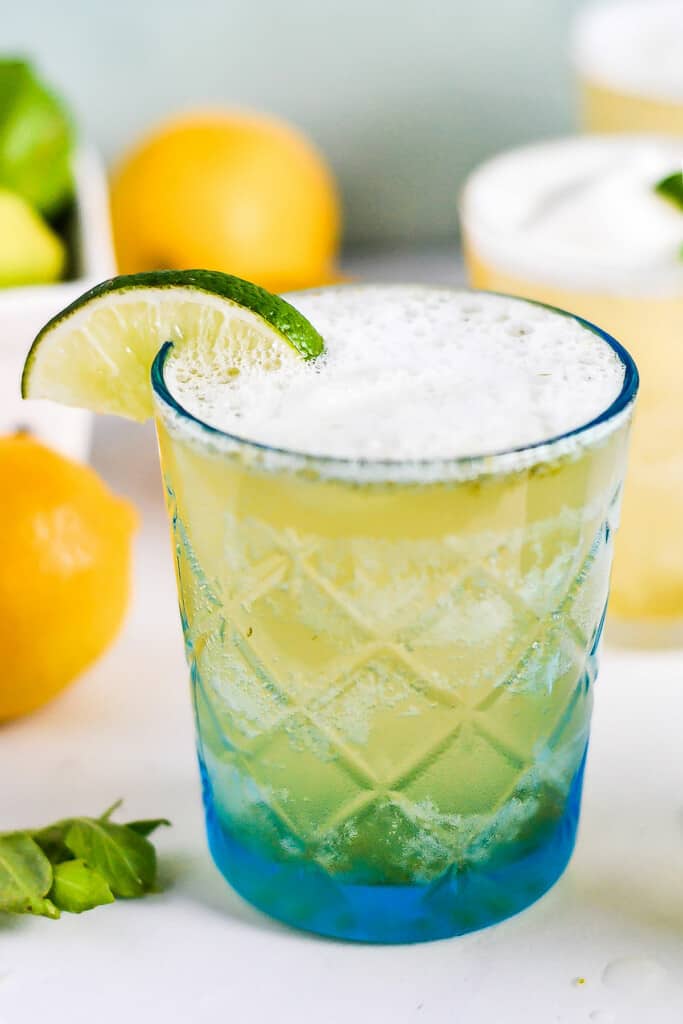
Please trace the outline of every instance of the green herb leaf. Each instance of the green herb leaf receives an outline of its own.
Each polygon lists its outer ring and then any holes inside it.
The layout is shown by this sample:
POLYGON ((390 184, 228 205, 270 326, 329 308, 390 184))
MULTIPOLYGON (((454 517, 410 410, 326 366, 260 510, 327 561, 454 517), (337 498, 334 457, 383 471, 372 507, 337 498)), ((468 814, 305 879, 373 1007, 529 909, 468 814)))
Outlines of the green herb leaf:
POLYGON ((45 828, 29 833, 31 837, 44 853, 53 866, 71 858, 73 855, 66 845, 65 840, 66 833, 72 823, 72 819, 65 819, 45 828))
POLYGON ((139 835, 146 837, 153 833, 156 829, 163 826, 170 827, 171 823, 168 819, 162 818, 152 819, 132 821, 127 823, 126 827, 134 831, 139 835))
MULTIPOLYGON (((66 845, 66 834, 76 819, 68 818, 57 822, 43 829, 29 833, 32 837, 41 847, 53 865, 73 858, 73 854, 66 845)), ((113 813, 122 805, 123 801, 119 799, 114 803, 99 817, 100 821, 108 821, 113 813)))
POLYGON ((143 836, 123 825, 117 825, 105 820, 83 818, 74 820, 66 835, 66 845, 74 856, 83 860, 106 880, 114 896, 125 898, 138 898, 153 888, 156 876, 156 855, 153 845, 143 836))
POLYGON ((15 913, 29 913, 54 918, 59 917, 59 909, 46 897, 52 885, 53 874, 50 862, 36 842, 26 833, 19 832, 0 835, 0 911, 15 913))
POLYGON ((121 803, 120 799, 97 818, 72 818, 60 820, 47 827, 30 831, 0 833, 0 912, 39 914, 57 919, 61 910, 77 913, 114 901, 115 897, 132 898, 142 896, 154 887, 156 876, 156 851, 147 837, 159 827, 171 825, 166 818, 137 820, 127 825, 113 824, 110 819, 121 803))
POLYGON ((683 171, 677 171, 659 181, 655 186, 655 192, 674 204, 679 210, 683 211, 683 171))
POLYGON ((54 868, 52 887, 49 894, 52 901, 60 910, 77 914, 114 901, 114 896, 105 879, 80 858, 60 863, 54 868))

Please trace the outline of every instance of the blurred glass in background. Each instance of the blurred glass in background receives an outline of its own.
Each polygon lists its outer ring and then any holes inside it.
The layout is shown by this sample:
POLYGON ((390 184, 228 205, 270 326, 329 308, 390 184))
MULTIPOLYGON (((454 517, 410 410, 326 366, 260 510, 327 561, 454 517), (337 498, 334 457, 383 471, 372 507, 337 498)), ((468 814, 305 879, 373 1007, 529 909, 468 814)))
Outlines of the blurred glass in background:
POLYGON ((611 2, 588 5, 578 19, 574 39, 574 62, 580 81, 583 124, 590 131, 646 131, 683 134, 683 2, 679 0, 611 0, 611 2))
POLYGON ((462 212, 469 277, 476 287, 516 293, 576 312, 616 336, 634 354, 641 373, 641 400, 635 427, 612 583, 611 613, 626 624, 618 633, 627 642, 679 643, 683 618, 683 421, 679 383, 683 369, 680 326, 683 322, 683 137, 683 69, 683 2, 679 0, 614 0, 586 6, 578 16, 574 34, 574 62, 579 83, 584 125, 592 134, 556 139, 504 153, 487 162, 472 175, 464 192, 462 212))

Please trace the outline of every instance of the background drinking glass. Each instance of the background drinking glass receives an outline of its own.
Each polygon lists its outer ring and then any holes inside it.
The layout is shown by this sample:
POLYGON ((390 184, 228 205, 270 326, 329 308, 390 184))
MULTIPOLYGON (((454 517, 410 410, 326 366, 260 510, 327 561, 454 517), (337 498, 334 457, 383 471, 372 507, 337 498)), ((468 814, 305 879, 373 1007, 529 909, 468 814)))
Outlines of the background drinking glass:
MULTIPOLYGON (((637 254, 640 230, 649 238, 653 202, 655 219, 661 202, 665 218, 670 209, 643 181, 650 173, 655 181, 675 167, 680 148, 675 142, 649 143, 625 137, 576 137, 520 148, 489 161, 472 175, 464 191, 461 209, 467 267, 471 283, 476 287, 520 295, 567 309, 601 325, 623 341, 634 354, 641 373, 641 393, 629 461, 629 470, 613 574, 610 613, 625 623, 616 633, 632 643, 676 642, 683 617, 683 417, 679 385, 683 371, 681 328, 683 321, 683 266, 673 245, 670 258, 641 272, 626 263, 620 236, 605 220, 603 244, 597 256, 593 242, 596 218, 605 215, 606 204, 614 204, 614 218, 627 225, 637 254), (598 198, 600 210, 583 214, 582 228, 562 208, 562 203, 579 203, 583 192, 603 176, 607 175, 598 198), (556 218, 542 233, 543 217, 556 218), (645 221, 634 219, 635 202, 645 221), (624 167, 634 170, 633 188, 624 167), (558 234, 557 217, 565 217, 558 234)), ((683 215, 672 212, 674 234, 680 217, 680 234, 683 241, 683 215)))
MULTIPOLYGON (((215 861, 232 885, 254 904, 289 923, 326 934, 369 941, 416 941, 464 932, 498 921, 532 903, 560 876, 574 847, 601 629, 637 374, 629 357, 616 347, 627 368, 619 397, 597 422, 542 446, 476 459, 422 463, 357 463, 292 454, 237 440, 206 426, 181 409, 164 383, 165 349, 157 358, 153 373, 158 434, 174 543, 181 614, 191 677, 209 842, 215 861)), ((477 296, 472 295, 471 316, 478 316, 477 296)))
POLYGON ((580 87, 582 123, 587 130, 602 132, 623 132, 648 131, 683 135, 683 4, 678 0, 618 0, 586 8, 577 20, 574 44, 574 64, 580 87))

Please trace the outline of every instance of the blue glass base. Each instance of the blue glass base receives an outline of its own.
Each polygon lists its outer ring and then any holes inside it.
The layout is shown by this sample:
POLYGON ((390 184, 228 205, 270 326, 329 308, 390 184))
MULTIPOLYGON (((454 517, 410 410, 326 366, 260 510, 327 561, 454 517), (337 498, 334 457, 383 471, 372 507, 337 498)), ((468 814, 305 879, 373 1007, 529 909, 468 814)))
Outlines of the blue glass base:
POLYGON ((397 885, 365 885, 332 876, 311 860, 273 860, 236 833, 217 814, 206 772, 201 766, 209 846, 217 867, 237 892, 263 912, 297 928, 340 939, 376 943, 411 943, 450 937, 492 925, 519 912, 540 898, 561 876, 571 856, 576 840, 584 765, 583 761, 573 780, 562 816, 535 836, 526 835, 503 852, 494 851, 488 861, 462 870, 454 866, 429 884, 397 885))

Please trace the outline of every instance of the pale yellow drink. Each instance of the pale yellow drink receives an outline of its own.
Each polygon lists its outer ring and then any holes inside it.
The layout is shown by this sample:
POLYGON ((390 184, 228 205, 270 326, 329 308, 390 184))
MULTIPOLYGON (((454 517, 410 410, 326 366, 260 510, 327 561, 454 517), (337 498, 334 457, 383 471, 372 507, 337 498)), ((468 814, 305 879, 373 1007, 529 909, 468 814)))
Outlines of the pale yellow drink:
POLYGON ((575 34, 574 63, 579 83, 582 125, 591 132, 650 132, 683 135, 683 5, 677 0, 619 0, 608 4, 596 4, 585 9, 578 20, 575 34))
POLYGON ((582 81, 581 86, 581 117, 583 126, 587 131, 610 132, 648 131, 664 134, 683 135, 683 101, 676 103, 630 95, 590 81, 582 81))
POLYGON ((638 631, 628 626, 624 638, 674 639, 683 620, 683 403, 680 398, 683 375, 683 265, 678 256, 683 241, 683 215, 654 194, 652 185, 676 167, 683 144, 587 137, 540 144, 498 157, 473 174, 463 196, 462 213, 467 267, 472 285, 480 288, 517 294, 573 311, 620 338, 636 358, 641 374, 641 398, 633 434, 630 464, 612 580, 611 614, 627 623, 654 623, 663 629, 638 631), (628 169, 634 153, 639 153, 633 177, 628 169))

